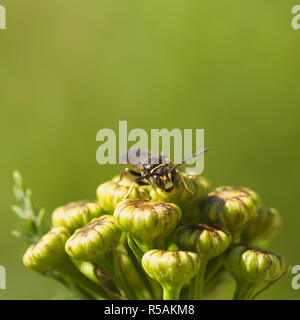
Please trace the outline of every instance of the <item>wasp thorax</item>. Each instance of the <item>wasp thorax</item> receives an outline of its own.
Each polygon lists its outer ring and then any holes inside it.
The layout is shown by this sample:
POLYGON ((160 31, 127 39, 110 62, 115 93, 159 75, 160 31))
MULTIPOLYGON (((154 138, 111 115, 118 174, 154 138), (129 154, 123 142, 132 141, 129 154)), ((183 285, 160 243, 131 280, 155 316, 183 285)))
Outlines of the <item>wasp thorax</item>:
POLYGON ((175 241, 180 248, 184 250, 194 251, 194 252, 198 253, 202 260, 207 262, 213 258, 221 254, 229 247, 230 243, 230 236, 223 231, 209 226, 204 224, 199 224, 197 225, 186 226, 179 228, 176 232, 175 237, 175 241))
POLYGON ((258 195, 254 192, 247 188, 221 187, 210 193, 208 195, 205 203, 204 214, 207 221, 220 226, 228 230, 232 234, 234 238, 238 239, 240 232, 246 227, 247 223, 256 217, 260 201, 258 195))
POLYGON ((147 191, 143 188, 136 186, 132 189, 130 193, 128 193, 130 186, 123 183, 118 183, 110 181, 100 185, 97 189, 97 197, 100 205, 106 214, 113 214, 115 208, 118 203, 126 196, 130 199, 149 199, 149 195, 147 191))
POLYGON ((59 267, 65 263, 68 258, 65 251, 65 244, 70 236, 70 232, 66 228, 62 227, 54 228, 47 233, 35 244, 30 246, 27 250, 23 258, 23 262, 26 267, 33 270, 38 271, 51 271, 55 270, 59 267))
POLYGON ((70 238, 67 242, 65 247, 66 251, 70 256, 79 260, 87 261, 97 263, 107 254, 116 248, 119 242, 121 234, 121 230, 118 225, 115 221, 113 217, 106 215, 101 217, 93 220, 84 227, 76 231, 70 238))
POLYGON ((99 203, 95 201, 91 202, 92 201, 79 201, 77 202, 73 202, 66 205, 58 208, 53 212, 52 217, 52 223, 54 227, 62 226, 67 228, 71 232, 72 232, 81 227, 93 219, 98 217, 102 215, 103 211, 99 203))
POLYGON ((170 235, 173 231, 181 218, 181 210, 177 205, 170 203, 141 200, 124 200, 117 205, 114 214, 116 220, 124 231, 129 232, 132 236, 141 240, 154 241, 161 239, 170 235))

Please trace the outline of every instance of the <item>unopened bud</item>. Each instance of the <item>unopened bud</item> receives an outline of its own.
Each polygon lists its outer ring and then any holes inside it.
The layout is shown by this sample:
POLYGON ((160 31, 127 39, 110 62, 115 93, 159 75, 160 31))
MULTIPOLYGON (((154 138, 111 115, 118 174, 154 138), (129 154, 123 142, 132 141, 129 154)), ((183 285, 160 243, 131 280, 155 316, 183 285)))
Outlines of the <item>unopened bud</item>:
POLYGON ((247 188, 220 187, 213 192, 209 193, 205 204, 204 213, 206 219, 216 225, 219 225, 230 232, 235 240, 239 240, 240 233, 252 219, 254 219, 257 215, 259 204, 259 199, 256 193, 247 188))
POLYGON ((30 246, 26 252, 23 258, 23 262, 26 267, 35 271, 41 272, 46 271, 51 271, 59 269, 61 264, 62 265, 69 259, 65 251, 65 244, 70 236, 70 232, 66 228, 62 227, 58 227, 52 229, 46 234, 35 244, 30 246))
POLYGON ((176 231, 175 240, 176 244, 182 249, 192 251, 198 253, 202 260, 207 262, 213 258, 221 254, 229 247, 230 241, 230 236, 224 232, 218 229, 209 226, 204 224, 200 224, 196 225, 186 226, 180 228, 176 231))
POLYGON ((185 186, 178 176, 174 188, 171 192, 167 192, 162 189, 158 187, 153 186, 150 190, 150 195, 152 200, 159 201, 175 203, 184 209, 187 205, 189 207, 193 205, 198 203, 204 199, 208 191, 209 187, 209 183, 207 179, 201 176, 196 176, 188 175, 190 176, 182 175, 185 184, 185 186))
POLYGON ((197 273, 200 267, 200 259, 197 253, 182 251, 174 251, 152 250, 143 255, 142 262, 143 268, 150 277, 160 283, 164 291, 164 300, 175 300, 179 299, 180 292, 184 284, 188 283, 197 273))
POLYGON ((97 197, 100 205, 106 214, 113 214, 116 206, 126 195, 128 199, 150 199, 148 192, 143 188, 136 186, 132 189, 131 193, 127 196, 130 186, 123 183, 118 183, 109 181, 100 185, 97 189, 97 197))
POLYGON ((98 202, 81 201, 77 202, 74 202, 64 206, 59 207, 53 212, 52 217, 52 223, 55 228, 61 226, 67 228, 70 232, 74 232, 77 229, 82 227, 93 219, 99 217, 103 214, 103 210, 98 202))
POLYGON ((280 278, 286 270, 284 261, 279 255, 261 250, 241 245, 237 245, 232 247, 227 254, 225 260, 225 266, 237 283, 237 287, 235 295, 235 299, 252 299, 256 289, 264 284, 269 284, 280 278))
POLYGON ((77 230, 68 240, 65 247, 67 252, 70 256, 79 260, 92 262, 95 263, 102 263, 107 254, 111 253, 117 246, 119 242, 121 234, 121 230, 118 225, 115 221, 113 217, 105 215, 93 220, 82 228, 77 230))
POLYGON ((124 200, 117 205, 114 214, 116 220, 124 231, 130 233, 134 238, 148 242, 154 242, 162 239, 170 235, 173 231, 181 218, 181 210, 177 205, 170 203, 141 200, 124 200))
POLYGON ((258 212, 258 216, 246 226, 242 233, 242 243, 253 245, 259 242, 267 241, 277 234, 280 229, 282 223, 281 218, 277 210, 273 208, 269 208, 265 206, 261 206, 258 212))

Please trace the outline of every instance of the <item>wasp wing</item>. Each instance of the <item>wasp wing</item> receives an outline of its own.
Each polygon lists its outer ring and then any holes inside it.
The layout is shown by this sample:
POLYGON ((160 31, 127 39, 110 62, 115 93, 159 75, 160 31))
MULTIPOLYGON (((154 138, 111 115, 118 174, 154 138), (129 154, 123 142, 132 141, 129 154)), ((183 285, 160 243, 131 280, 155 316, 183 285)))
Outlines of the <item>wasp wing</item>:
POLYGON ((143 150, 139 148, 131 148, 119 157, 119 164, 129 164, 135 167, 136 167, 144 161, 147 161, 149 154, 148 152, 143 150))
POLYGON ((119 160, 119 164, 129 164, 135 167, 136 167, 141 164, 153 164, 168 163, 171 161, 164 155, 159 155, 161 156, 155 155, 153 154, 148 151, 143 150, 139 148, 130 148, 127 152, 120 156, 119 160))

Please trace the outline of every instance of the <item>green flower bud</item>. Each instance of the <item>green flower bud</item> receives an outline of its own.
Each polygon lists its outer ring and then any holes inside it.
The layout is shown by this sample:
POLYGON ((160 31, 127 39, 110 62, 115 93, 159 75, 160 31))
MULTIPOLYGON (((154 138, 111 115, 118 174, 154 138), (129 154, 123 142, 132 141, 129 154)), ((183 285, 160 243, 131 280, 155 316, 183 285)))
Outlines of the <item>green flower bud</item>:
MULTIPOLYGON (((125 183, 118 183, 109 181, 100 185, 97 189, 97 197, 100 204, 106 214, 112 214, 114 211, 116 206, 127 194, 129 190, 130 186, 125 183)), ((145 188, 141 188, 137 186, 135 186, 132 191, 127 198, 130 199, 150 199, 149 195, 145 188)))
POLYGON ((173 231, 181 218, 181 209, 176 205, 171 203, 159 202, 161 201, 155 202, 144 200, 124 200, 117 205, 114 214, 116 220, 124 231, 129 233, 136 239, 144 242, 146 246, 146 250, 152 249, 154 244, 155 243, 170 235, 173 231))
POLYGON ((71 232, 73 232, 77 229, 82 227, 90 221, 95 218, 99 217, 103 214, 103 210, 98 202, 81 201, 77 202, 74 202, 64 206, 59 207, 53 212, 52 217, 52 223, 54 227, 62 226, 66 228, 71 232))
POLYGON ((99 218, 94 219, 82 228, 77 230, 69 239, 66 244, 65 248, 67 253, 72 257, 79 260, 92 262, 101 265, 109 254, 116 248, 119 242, 121 235, 121 230, 118 225, 112 216, 104 215, 99 218))
POLYGON ((191 282, 188 295, 189 299, 193 299, 197 300, 201 299, 204 293, 204 282, 206 267, 208 262, 213 258, 222 254, 229 247, 231 238, 224 232, 220 230, 216 229, 204 224, 199 224, 197 225, 185 226, 178 229, 174 237, 176 244, 182 249, 196 252, 200 256, 202 263, 199 271, 195 278, 191 282))
POLYGON ((258 212, 258 216, 251 222, 246 227, 242 233, 242 242, 246 244, 253 245, 259 242, 267 241, 271 238, 276 235, 280 228, 282 223, 281 218, 277 210, 273 208, 269 208, 265 206, 261 206, 258 212))
POLYGON ((205 197, 210 190, 211 188, 211 184, 210 180, 203 176, 195 175, 190 175, 189 174, 188 179, 192 180, 196 180, 196 182, 199 186, 199 188, 203 188, 204 189, 203 196, 201 196, 201 200, 204 200, 205 197))
MULTIPOLYGON (((129 175, 124 175, 120 181, 120 175, 118 175, 114 177, 111 181, 111 182, 125 186, 126 186, 130 187, 133 182, 134 182, 135 179, 136 178, 129 175)), ((141 187, 140 185, 139 188, 141 187)))
POLYGON ((270 282, 275 280, 281 276, 283 269, 283 262, 280 256, 258 249, 248 247, 243 245, 234 246, 228 253, 225 260, 225 265, 228 270, 233 276, 236 280, 254 283, 257 282, 270 282))
MULTIPOLYGON (((178 175, 173 191, 168 193, 160 188, 153 186, 150 190, 150 196, 152 200, 159 201, 174 203, 180 206, 184 211, 185 207, 188 215, 189 211, 189 208, 197 204, 204 199, 207 194, 209 187, 209 183, 207 179, 201 176, 196 176, 188 175, 190 176, 183 175, 183 179, 187 187, 187 189, 181 181, 178 175), (193 192, 192 194, 189 190, 193 192)), ((185 213, 183 211, 183 216, 185 213)))
POLYGON ((111 277, 119 290, 121 295, 130 299, 133 299, 134 297, 123 276, 122 276, 119 264, 117 251, 116 249, 119 243, 122 231, 112 216, 105 215, 93 220, 82 228, 77 230, 68 240, 65 247, 67 253, 72 257, 79 260, 91 262, 101 266, 107 275, 111 277))
POLYGON ((192 277, 196 275, 200 267, 200 257, 195 253, 183 251, 174 251, 152 250, 143 255, 142 262, 143 268, 150 277, 160 283, 163 288, 164 294, 164 300, 179 300, 180 292, 184 284, 188 283, 192 277))
POLYGON ((30 246, 23 257, 23 262, 26 267, 32 270, 43 273, 44 272, 57 271, 70 280, 94 295, 108 299, 109 297, 103 289, 82 274, 74 265, 65 251, 65 245, 71 233, 64 227, 58 227, 51 230, 40 239, 40 241, 35 244, 30 246))
POLYGON ((196 252, 200 256, 202 261, 206 261, 207 262, 213 258, 221 254, 229 247, 230 241, 230 237, 224 232, 220 230, 216 229, 204 224, 199 224, 197 225, 185 226, 178 229, 176 233, 174 238, 176 243, 181 249, 196 252))
POLYGON ((69 260, 68 256, 66 255, 64 247, 66 242, 70 236, 70 232, 66 228, 62 227, 58 227, 51 230, 40 239, 40 241, 35 244, 30 246, 26 252, 23 258, 23 262, 26 267, 32 270, 40 272, 45 271, 54 271, 69 260))
POLYGON ((237 283, 237 288, 235 296, 236 299, 251 299, 256 288, 264 284, 268 284, 273 282, 281 277, 285 271, 285 264, 281 257, 273 253, 267 252, 262 250, 241 245, 237 245, 232 247, 227 254, 225 260, 224 265, 231 274, 237 283))
POLYGON ((213 192, 209 193, 205 203, 204 214, 207 220, 228 230, 232 235, 235 241, 239 241, 240 233, 252 219, 254 219, 257 215, 259 204, 259 199, 256 193, 247 188, 220 187, 213 192))

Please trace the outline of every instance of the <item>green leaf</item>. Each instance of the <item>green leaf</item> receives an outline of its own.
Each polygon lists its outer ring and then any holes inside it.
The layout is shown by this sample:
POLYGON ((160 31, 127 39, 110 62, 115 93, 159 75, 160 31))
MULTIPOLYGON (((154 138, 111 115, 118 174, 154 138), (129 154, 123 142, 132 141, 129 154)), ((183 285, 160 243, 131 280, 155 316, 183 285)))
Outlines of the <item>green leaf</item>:
POLYGON ((38 240, 38 238, 29 233, 23 232, 16 230, 14 230, 10 233, 16 237, 25 241, 30 244, 36 243, 38 240))
POLYGON ((13 211, 18 217, 26 222, 26 227, 24 231, 13 231, 13 235, 24 240, 29 243, 37 242, 41 237, 47 230, 45 226, 45 212, 43 209, 39 210, 36 210, 34 204, 31 191, 25 187, 23 179, 21 175, 17 170, 13 174, 13 178, 14 182, 13 191, 18 204, 13 206, 12 209, 13 211))

